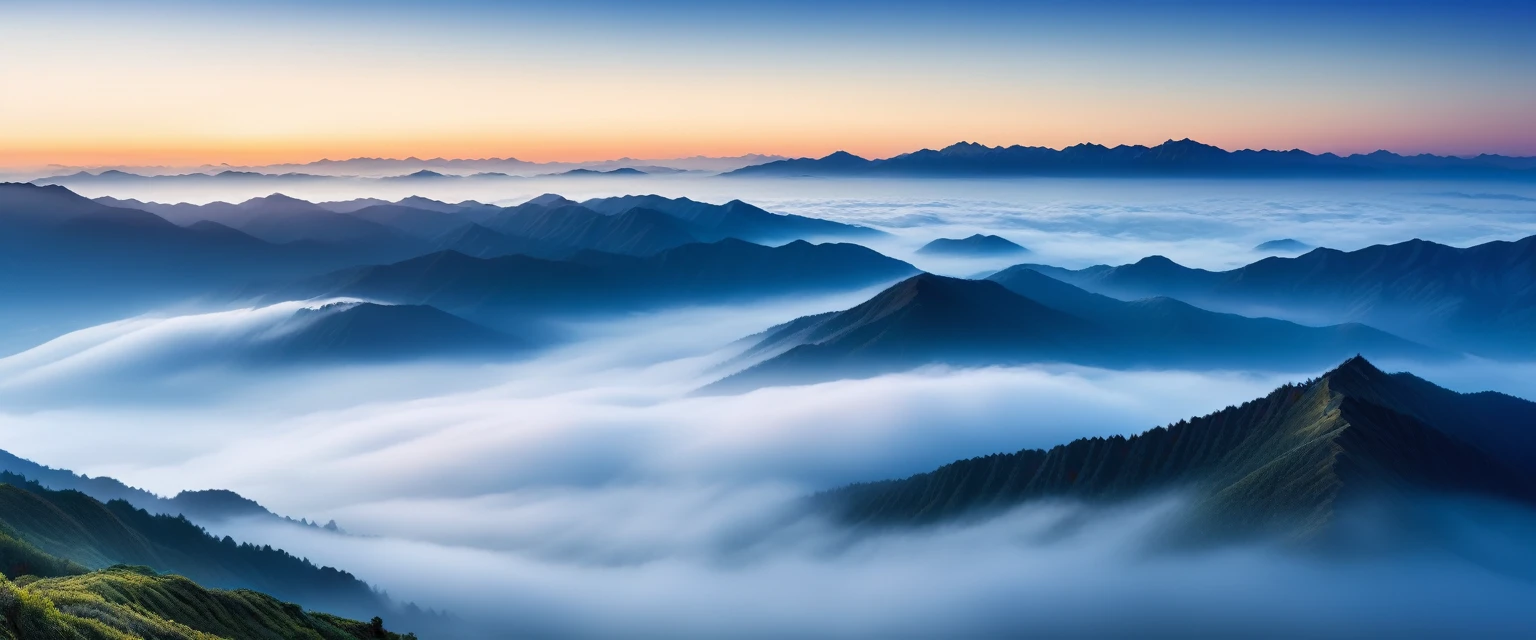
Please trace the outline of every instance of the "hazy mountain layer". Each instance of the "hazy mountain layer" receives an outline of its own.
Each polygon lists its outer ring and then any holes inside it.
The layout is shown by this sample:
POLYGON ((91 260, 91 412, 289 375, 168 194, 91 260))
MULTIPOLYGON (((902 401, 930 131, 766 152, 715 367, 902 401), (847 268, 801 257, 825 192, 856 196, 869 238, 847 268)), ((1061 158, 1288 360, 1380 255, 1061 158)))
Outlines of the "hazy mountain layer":
POLYGON ((779 247, 763 247, 734 239, 714 243, 685 245, 646 258, 588 252, 561 262, 514 255, 482 260, 454 252, 442 252, 395 264, 349 269, 281 290, 276 297, 348 296, 406 304, 430 305, 498 326, 507 319, 545 316, 549 314, 611 312, 684 303, 716 303, 782 294, 849 289, 882 283, 914 273, 914 267, 857 245, 796 242, 779 247))
MULTIPOLYGON (((6 451, 0 451, 0 472, 33 481, 47 489, 78 491, 104 503, 120 499, 150 513, 184 517, 201 524, 219 522, 234 518, 258 518, 287 523, 314 526, 304 521, 278 516, 256 502, 231 491, 216 489, 193 491, 183 491, 169 498, 163 497, 142 489, 129 486, 113 478, 101 476, 92 477, 76 474, 68 470, 51 468, 16 456, 6 451)), ((329 523, 328 528, 335 530, 335 523, 329 523)))
POLYGON ((962 239, 940 238, 932 241, 917 250, 919 254, 970 256, 993 256, 1015 254, 1029 252, 1026 248, 999 236, 976 234, 962 239))
POLYGON ((252 357, 259 361, 285 364, 322 361, 369 361, 453 357, 506 357, 529 345, 525 342, 428 306, 418 305, 384 305, 369 303, 334 303, 320 308, 299 310, 290 323, 277 334, 258 340, 252 346, 252 357))
POLYGON ((1351 252, 1320 248, 1294 258, 1271 257, 1231 271, 1214 272, 1184 267, 1158 255, 1119 267, 1099 266, 1073 271, 1039 265, 1028 267, 1091 291, 1122 298, 1170 296, 1207 308, 1271 315, 1312 322, 1362 322, 1433 344, 1468 349, 1493 358, 1536 354, 1536 264, 1536 235, 1516 242, 1492 242, 1463 249, 1417 240, 1391 245, 1377 245, 1351 252))
POLYGON ((1316 364, 1363 352, 1397 356, 1436 357, 1431 350, 1362 325, 1307 327, 1283 321, 1210 312, 1167 298, 1125 302, 1092 294, 1027 269, 1014 268, 978 282, 924 274, 907 279, 850 310, 803 318, 771 330, 744 354, 744 359, 767 359, 706 388, 715 391, 743 390, 768 385, 805 383, 898 371, 935 363, 969 366, 1017 364, 1028 362, 1060 362, 1110 367, 1219 367, 1284 368, 1316 364))

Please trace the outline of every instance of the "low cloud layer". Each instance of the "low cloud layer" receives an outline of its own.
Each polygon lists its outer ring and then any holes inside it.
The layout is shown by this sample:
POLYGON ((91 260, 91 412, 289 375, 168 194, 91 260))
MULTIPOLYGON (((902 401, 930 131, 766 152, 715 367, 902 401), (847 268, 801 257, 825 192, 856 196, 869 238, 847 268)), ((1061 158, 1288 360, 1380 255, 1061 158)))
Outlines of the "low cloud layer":
MULTIPOLYGON (((221 354, 313 303, 136 318, 89 329, 0 361, 0 447, 45 464, 113 477, 163 493, 213 487, 233 489, 287 516, 338 520, 354 537, 237 523, 224 531, 353 571, 401 599, 453 610, 481 636, 808 637, 1187 636, 1308 637, 1533 635, 1536 625, 1525 611, 1535 594, 1530 514, 1497 506, 1437 504, 1442 545, 1391 544, 1382 554, 1345 561, 1266 544, 1172 553, 1156 545, 1161 524, 1184 508, 1177 494, 1105 511, 1066 503, 1030 505, 992 520, 918 531, 853 534, 803 511, 805 494, 847 483, 902 476, 965 457, 1061 443, 1077 437, 1133 433, 1247 400, 1319 371, 1230 372, 1122 371, 1050 366, 958 370, 936 367, 873 379, 761 390, 733 397, 693 397, 742 346, 732 341, 801 315, 853 306, 871 291, 636 315, 570 327, 578 340, 522 360, 494 364, 428 363, 255 372, 230 365, 221 354)), ((1212 269, 1252 261, 1254 243, 1283 236, 1345 249, 1418 237, 1457 244, 1536 233, 1527 197, 1473 198, 1446 195, 1495 191, 1355 183, 1246 185, 1235 182, 958 181, 930 184, 875 181, 756 182, 682 179, 647 183, 663 193, 720 201, 738 197, 783 211, 882 226, 894 234, 873 246, 926 269, 962 276, 1003 266, 1009 261, 920 258, 912 252, 931 238, 995 232, 1036 250, 1027 260, 1075 266, 1127 262, 1155 252, 1212 269)), ((1467 360, 1413 369, 1427 379, 1463 391, 1494 389, 1536 398, 1532 365, 1467 360)), ((638 190, 628 183, 586 183, 573 198, 638 190)), ((385 194, 293 192, 314 199, 385 194)), ((439 198, 522 199, 443 191, 439 198)))
MULTIPOLYGON (((56 466, 112 476, 161 492, 210 487, 232 488, 286 515, 337 520, 357 537, 237 524, 222 530, 353 571, 401 599, 452 610, 480 636, 811 637, 1007 635, 1024 628, 1049 636, 1187 633, 1213 629, 1239 635, 1351 635, 1366 629, 1451 635, 1454 630, 1506 631, 1524 623, 1517 606, 1533 594, 1528 574, 1489 573, 1485 559, 1428 550, 1338 566, 1281 548, 1249 547, 1170 556, 1154 551, 1159 524, 1183 507, 1177 496, 1106 512, 1068 504, 1037 505, 982 523, 868 537, 837 528, 802 510, 807 493, 856 481, 903 476, 967 456, 1051 445, 1084 436, 1132 433, 1246 400, 1316 372, 1117 372, 1074 367, 930 368, 899 375, 715 397, 690 396, 735 350, 730 340, 834 299, 742 308, 678 310, 574 327, 583 340, 528 361, 490 366, 437 364, 307 370, 288 376, 203 380, 202 401, 109 397, 96 404, 55 400, 30 410, 0 413, 0 436, 14 453, 56 466), (1395 602, 1417 605, 1399 616, 1395 602)), ((269 311, 249 310, 101 327, 89 345, 129 344, 107 351, 54 348, 74 368, 60 379, 112 386, 138 361, 158 362, 199 348, 147 339, 164 331, 206 348, 202 336, 239 335, 269 311)), ((1461 528, 1470 549, 1521 537, 1484 519, 1461 528)), ((52 361, 34 352, 27 366, 46 371, 52 361)), ((8 372, 32 370, 12 361, 8 372)))

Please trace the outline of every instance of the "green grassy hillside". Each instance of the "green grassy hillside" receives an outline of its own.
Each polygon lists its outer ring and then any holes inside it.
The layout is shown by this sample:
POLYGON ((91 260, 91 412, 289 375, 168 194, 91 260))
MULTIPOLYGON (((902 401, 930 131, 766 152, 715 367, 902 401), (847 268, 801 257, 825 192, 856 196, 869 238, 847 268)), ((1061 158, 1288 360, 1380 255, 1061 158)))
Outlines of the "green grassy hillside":
MULTIPOLYGON (((444 616, 409 605, 399 606, 351 574, 329 567, 322 567, 275 548, 216 537, 182 517, 149 514, 120 499, 103 503, 78 491, 53 491, 13 474, 0 474, 0 573, 43 578, 27 589, 46 590, 48 600, 76 604, 86 591, 106 598, 109 603, 151 617, 159 616, 216 635, 241 638, 303 638, 360 637, 361 623, 302 612, 300 605, 364 619, 385 616, 412 628, 427 629, 446 623, 444 616), (198 593, 208 606, 195 611, 165 607, 164 603, 187 603, 182 593, 198 593), (147 567, 140 571, 90 572, 123 565, 147 567), (334 635, 332 627, 354 635, 334 635), (203 587, 232 590, 204 592, 203 587), (153 571, 177 576, 156 577, 153 571), (256 629, 276 629, 264 635, 256 629)), ((68 619, 43 616, 77 632, 25 637, 116 637, 78 630, 95 627, 68 619)), ((198 637, 168 632, 150 637, 198 637)))
POLYGON ((415 638, 385 631, 380 621, 365 623, 312 612, 250 590, 208 590, 181 576, 159 575, 146 567, 116 566, 78 575, 49 578, 22 576, 13 581, 0 577, 0 639, 159 639, 346 640, 415 638))

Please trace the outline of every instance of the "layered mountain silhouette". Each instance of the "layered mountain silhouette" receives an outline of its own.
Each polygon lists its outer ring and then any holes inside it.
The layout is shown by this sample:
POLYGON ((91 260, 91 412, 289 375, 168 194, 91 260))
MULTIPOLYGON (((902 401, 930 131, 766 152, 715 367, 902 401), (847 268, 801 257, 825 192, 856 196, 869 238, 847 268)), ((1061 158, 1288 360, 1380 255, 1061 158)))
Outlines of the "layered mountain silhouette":
POLYGON ((1386 356, 1436 358, 1432 350, 1362 325, 1307 327, 1284 321, 1209 312, 1166 297, 1127 302, 1089 293, 1025 268, 1012 268, 985 280, 966 280, 923 274, 905 280, 860 305, 844 311, 803 318, 770 330, 740 358, 755 364, 705 388, 712 392, 729 392, 770 385, 804 383, 901 371, 927 364, 970 366, 1047 362, 1063 362, 1108 367, 1203 367, 1290 368, 1337 360, 1347 354, 1367 352, 1386 356))
POLYGON ((99 199, 104 204, 152 212, 184 226, 203 221, 216 222, 273 243, 319 243, 355 253, 359 261, 391 261, 445 249, 458 249, 444 238, 471 232, 484 236, 484 230, 465 231, 474 224, 509 238, 492 242, 481 240, 477 246, 507 248, 506 253, 523 253, 545 257, 563 256, 583 249, 631 255, 649 255, 685 244, 733 238, 772 245, 796 239, 871 237, 882 233, 865 227, 800 216, 772 213, 738 200, 721 205, 651 195, 597 199, 578 203, 550 193, 517 206, 502 208, 471 201, 450 204, 414 196, 391 204, 374 199, 316 204, 278 194, 234 204, 216 202, 203 205, 146 203, 134 200, 99 199))
POLYGON ((386 305, 362 302, 337 302, 317 308, 299 310, 291 320, 278 329, 260 337, 251 344, 252 357, 261 362, 289 364, 302 362, 395 360, 430 358, 492 358, 508 356, 528 347, 526 342, 431 307, 422 305, 386 305))
POLYGON ((985 257, 1020 254, 1029 252, 1026 248, 999 236, 992 235, 975 234, 962 239, 940 238, 932 241, 917 250, 918 254, 985 257))
POLYGON ((601 170, 581 168, 567 171, 551 175, 561 177, 596 177, 607 176, 611 177, 630 176, 642 176, 647 175, 647 172, 631 167, 626 167, 608 170, 601 170))
POLYGON ((400 359, 445 358, 503 358, 529 346, 526 342, 427 305, 409 304, 394 305, 371 302, 333 302, 318 308, 301 308, 289 321, 249 342, 250 358, 269 364, 297 364, 301 362, 323 362, 396 361, 400 359))
POLYGON ((481 260, 456 252, 440 252, 394 264, 350 269, 313 279, 277 291, 276 298, 337 296, 353 297, 411 305, 429 305, 501 328, 509 322, 553 314, 613 312, 682 303, 716 303, 792 293, 849 289, 889 282, 917 271, 912 266, 857 245, 795 242, 779 247, 767 247, 733 239, 680 246, 646 258, 584 251, 563 262, 516 255, 481 260))
POLYGON ((1311 176, 1368 177, 1471 177, 1536 179, 1536 158, 1483 155, 1473 158, 1428 155, 1403 156, 1385 151, 1344 156, 1329 153, 1313 154, 1297 149, 1288 151, 1254 150, 1228 151, 1188 139, 1170 140, 1157 146, 1080 144, 1060 149, 1018 146, 990 147, 965 141, 937 150, 925 149, 884 159, 869 160, 841 151, 819 159, 804 158, 776 161, 735 170, 724 175, 746 177, 851 176, 942 177, 1038 175, 1124 176, 1129 175, 1175 176, 1180 175, 1266 177, 1311 176))
POLYGON ((552 260, 568 260, 585 251, 649 257, 687 245, 733 238, 775 242, 803 237, 875 235, 871 229, 795 216, 773 214, 736 200, 723 205, 649 196, 590 201, 599 211, 552 194, 514 207, 499 207, 471 201, 451 204, 414 196, 390 204, 368 199, 320 205, 278 194, 237 203, 163 204, 105 198, 93 202, 59 186, 0 183, 0 266, 9 276, 0 280, 0 293, 26 303, 0 315, 0 353, 14 352, 76 329, 199 297, 226 298, 233 292, 362 265, 390 264, 448 250, 479 258, 519 254, 552 260))
POLYGON ((1342 514, 1361 505, 1402 502, 1419 495, 1466 495, 1536 504, 1536 404, 1497 393, 1458 394, 1407 374, 1386 374, 1358 356, 1311 382, 1283 386, 1263 398, 1134 436, 1081 439, 1046 450, 1030 449, 963 460, 910 478, 856 485, 818 495, 814 501, 844 522, 863 525, 916 525, 999 511, 1031 500, 1066 497, 1101 504, 1172 491, 1188 491, 1194 502, 1193 519, 1183 525, 1198 535, 1257 534, 1313 539, 1333 535, 1342 514))
POLYGON ((54 491, 14 474, 0 473, 0 561, 6 575, 67 576, 124 564, 144 566, 156 571, 181 575, 205 587, 257 590, 281 599, 366 619, 375 615, 404 615, 403 609, 347 572, 319 566, 270 546, 236 543, 232 538, 217 538, 184 518, 151 514, 120 499, 104 503, 77 491, 54 491))
POLYGON ((191 290, 240 279, 290 277, 318 270, 334 269, 349 263, 345 257, 313 247, 274 244, 221 224, 206 222, 182 227, 144 210, 108 206, 82 197, 61 187, 41 187, 28 184, 0 183, 0 267, 8 276, 0 281, 0 292, 41 306, 51 300, 75 301, 94 295, 93 306, 106 307, 119 300, 141 296, 156 300, 185 296, 191 290))
POLYGON ((511 158, 437 158, 425 159, 410 157, 401 159, 364 157, 340 160, 327 159, 303 164, 282 164, 236 167, 206 166, 193 173, 167 174, 154 168, 118 167, 93 173, 84 170, 35 180, 39 184, 93 184, 117 182, 147 181, 155 183, 216 183, 224 181, 341 180, 373 179, 406 175, 426 169, 435 173, 460 175, 495 174, 511 177, 541 175, 581 168, 596 171, 631 168, 648 173, 665 173, 698 171, 714 173, 784 159, 780 156, 747 154, 734 157, 696 157, 663 159, 643 159, 623 158, 602 161, 537 163, 511 158))
MULTIPOLYGON (((113 478, 101 476, 91 477, 42 465, 16 456, 6 451, 0 451, 0 472, 20 476, 45 488, 60 491, 78 491, 104 503, 121 500, 150 513, 184 517, 202 525, 214 524, 237 518, 255 518, 268 521, 307 526, 317 526, 301 520, 278 516, 256 502, 231 491, 219 490, 184 491, 168 498, 137 488, 129 486, 113 478)), ((334 522, 329 524, 332 530, 336 529, 334 522)))
POLYGON ((638 208, 656 210, 682 221, 686 230, 699 241, 710 242, 727 238, 734 238, 761 244, 775 244, 796 239, 835 238, 866 238, 885 235, 871 228, 789 214, 775 214, 739 200, 732 200, 720 206, 684 198, 670 199, 654 195, 642 195, 588 200, 580 204, 585 208, 611 215, 638 208))
POLYGON ((1515 242, 1491 242, 1463 249, 1417 239, 1393 245, 1377 245, 1350 252, 1319 248, 1294 258, 1271 257, 1231 271, 1214 272, 1184 267, 1158 255, 1119 267, 1099 266, 1073 271, 1040 265, 1028 267, 1084 289, 1120 298, 1170 296, 1206 308, 1287 318, 1305 322, 1362 322, 1436 346, 1469 350, 1488 357, 1520 357, 1536 349, 1536 278, 1536 240, 1535 236, 1515 242))

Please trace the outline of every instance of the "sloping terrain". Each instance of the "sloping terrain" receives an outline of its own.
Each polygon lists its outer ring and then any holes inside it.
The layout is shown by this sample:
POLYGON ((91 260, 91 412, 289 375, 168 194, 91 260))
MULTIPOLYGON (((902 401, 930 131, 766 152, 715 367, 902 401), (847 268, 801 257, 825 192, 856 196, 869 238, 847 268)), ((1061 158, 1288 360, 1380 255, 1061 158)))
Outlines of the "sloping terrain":
MULTIPOLYGON (((38 559, 21 558, 30 567, 11 567, 9 575, 70 573, 69 567, 96 569, 118 564, 145 565, 158 571, 181 574, 205 586, 233 589, 253 589, 304 605, 365 617, 396 611, 396 606, 351 574, 328 567, 321 567, 273 548, 217 538, 183 518, 151 514, 119 499, 105 504, 77 491, 53 491, 11 476, 8 484, 0 484, 0 533, 67 566, 47 569, 38 566, 38 559)), ((15 565, 18 561, 14 555, 8 562, 15 565)))
POLYGON ((579 253, 568 260, 557 261, 512 255, 482 260, 454 252, 441 252, 398 263, 345 270, 279 289, 273 296, 284 299, 320 297, 352 297, 411 305, 430 305, 499 328, 510 318, 532 318, 564 313, 601 313, 659 307, 680 303, 707 304, 785 294, 852 289, 888 282, 915 272, 912 266, 857 245, 796 242, 779 247, 766 247, 737 240, 726 240, 709 244, 687 244, 646 258, 594 252, 579 253))
POLYGON ((1210 312, 1167 298, 1125 302, 1083 291, 1026 268, 1015 267, 980 282, 922 274, 894 286, 861 305, 844 311, 802 318, 767 332, 737 360, 751 366, 705 388, 712 392, 740 391, 768 385, 799 384, 901 371, 926 364, 971 366, 1058 362, 1117 368, 1152 367, 1243 367, 1276 369, 1320 365, 1359 353, 1428 359, 1441 357, 1437 352, 1362 325, 1307 327, 1284 321, 1210 312))
POLYGON ((1458 394, 1434 387, 1430 394, 1418 379, 1383 373, 1362 358, 1355 358, 1309 383, 1283 386, 1263 398, 1130 437, 1080 439, 1048 450, 1025 450, 964 460, 905 479, 855 485, 818 495, 815 500, 842 520, 854 524, 921 524, 1004 509, 1029 500, 1060 497, 1099 502, 1121 500, 1173 489, 1193 490, 1197 505, 1195 528, 1206 532, 1276 534, 1305 538, 1327 533, 1342 510, 1359 501, 1417 493, 1467 494, 1536 504, 1536 473, 1508 463, 1536 454, 1529 433, 1536 428, 1536 404, 1496 394, 1458 394), (1499 416, 1497 424, 1475 424, 1455 412, 1471 408, 1483 416, 1499 416), (1504 433, 1509 430, 1525 434, 1516 446, 1504 433), (1413 396, 1414 407, 1401 402, 1413 396))
POLYGON ((1270 257, 1234 270, 1217 272, 1186 268, 1158 255, 1120 267, 1098 266, 1074 271, 1039 265, 1026 266, 1084 289, 1124 299, 1167 295, 1205 308, 1249 314, 1256 313, 1315 323, 1361 322, 1437 346, 1467 349, 1491 358, 1530 355, 1536 344, 1536 270, 1536 239, 1536 235, 1516 242, 1491 242, 1463 249, 1420 240, 1370 247, 1350 252, 1319 248, 1296 257, 1270 257))
POLYGON ((991 235, 975 234, 962 239, 940 238, 932 241, 917 250, 919 254, 965 256, 993 256, 1028 253, 1026 248, 999 236, 991 235))
POLYGON ((40 579, 35 576, 21 576, 13 580, 0 577, 0 638, 27 640, 37 638, 70 638, 111 640, 139 638, 205 640, 224 638, 233 640, 262 639, 364 640, 378 638, 401 640, 416 637, 388 632, 382 624, 367 623, 309 611, 251 590, 208 590, 181 576, 157 574, 146 567, 116 566, 94 572, 40 579))

